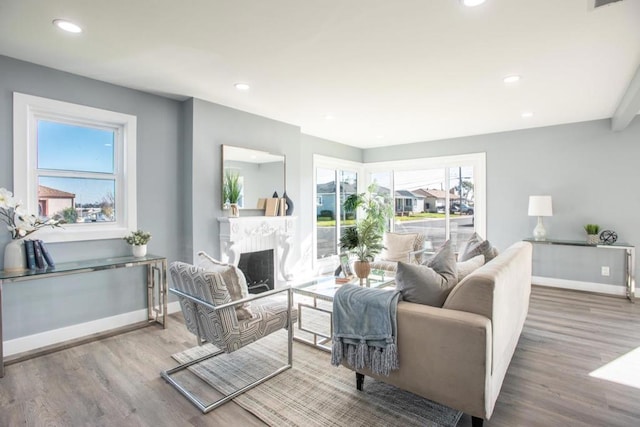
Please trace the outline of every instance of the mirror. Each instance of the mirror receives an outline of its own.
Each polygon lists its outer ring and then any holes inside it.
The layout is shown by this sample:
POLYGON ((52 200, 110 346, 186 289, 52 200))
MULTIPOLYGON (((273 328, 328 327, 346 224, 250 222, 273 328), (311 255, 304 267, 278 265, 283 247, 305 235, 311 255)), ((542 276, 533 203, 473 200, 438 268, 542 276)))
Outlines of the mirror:
MULTIPOLYGON (((224 184, 226 174, 237 175, 241 188, 237 206, 242 209, 258 209, 258 199, 271 198, 275 191, 281 197, 285 189, 285 156, 262 151, 226 145, 222 145, 222 183, 224 184)), ((222 196, 223 210, 229 207, 222 188, 222 196)))

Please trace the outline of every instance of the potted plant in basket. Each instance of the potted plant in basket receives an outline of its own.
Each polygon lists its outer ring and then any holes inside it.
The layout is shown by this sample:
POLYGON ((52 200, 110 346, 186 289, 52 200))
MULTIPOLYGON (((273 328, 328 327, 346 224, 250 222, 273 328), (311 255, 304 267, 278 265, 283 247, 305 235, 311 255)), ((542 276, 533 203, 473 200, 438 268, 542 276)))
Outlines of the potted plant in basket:
POLYGON ((123 238, 126 242, 132 246, 133 256, 138 257, 142 257, 146 255, 147 251, 147 244, 152 237, 150 233, 142 230, 138 230, 128 235, 123 238))
POLYGON ((240 182, 240 177, 238 173, 227 170, 224 175, 223 184, 223 194, 224 204, 229 203, 229 216, 234 217, 238 217, 239 215, 238 203, 241 196, 242 189, 242 185, 240 182))
POLYGON ((364 210, 365 218, 359 221, 353 226, 346 228, 340 239, 341 248, 355 255, 354 270, 357 276, 362 279, 368 277, 370 270, 370 263, 383 249, 383 235, 387 228, 388 219, 393 215, 392 204, 382 195, 376 193, 377 186, 375 183, 370 185, 366 193, 352 194, 345 199, 343 206, 344 212, 353 212, 360 207, 364 210))
POLYGON ((587 233, 587 244, 595 245, 599 243, 599 229, 600 229, 599 225, 595 224, 587 224, 583 227, 587 233))

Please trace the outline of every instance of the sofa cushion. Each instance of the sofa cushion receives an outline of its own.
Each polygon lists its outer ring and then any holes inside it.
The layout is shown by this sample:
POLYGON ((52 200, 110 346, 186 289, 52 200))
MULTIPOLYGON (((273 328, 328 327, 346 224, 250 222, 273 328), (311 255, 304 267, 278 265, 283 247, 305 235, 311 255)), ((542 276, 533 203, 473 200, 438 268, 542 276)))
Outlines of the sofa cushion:
POLYGON ((491 245, 489 241, 484 239, 475 232, 470 237, 468 241, 462 245, 458 255, 458 261, 466 261, 479 255, 484 255, 485 263, 490 261, 497 256, 497 250, 491 245))
POLYGON ((458 282, 462 281, 466 277, 478 268, 485 264, 485 260, 484 255, 478 255, 466 261, 457 262, 457 272, 458 282))
POLYGON ((380 259, 384 261, 400 261, 407 262, 409 259, 409 253, 414 251, 416 240, 420 234, 418 233, 384 233, 384 248, 381 254, 380 259))
POLYGON ((457 284, 457 273, 455 257, 454 253, 451 247, 451 242, 447 241, 429 261, 425 265, 419 264, 411 264, 399 261, 395 278, 396 284, 396 288, 402 292, 403 300, 416 303, 429 305, 438 307, 442 306, 452 288, 457 284))
MULTIPOLYGON (((236 301, 246 297, 249 295, 246 279, 242 271, 234 265, 224 263, 213 258, 204 252, 198 254, 203 258, 199 263, 198 267, 211 271, 219 273, 223 278, 232 301, 236 301)), ((235 307, 238 320, 244 320, 253 318, 253 314, 250 308, 250 303, 246 303, 235 307)))

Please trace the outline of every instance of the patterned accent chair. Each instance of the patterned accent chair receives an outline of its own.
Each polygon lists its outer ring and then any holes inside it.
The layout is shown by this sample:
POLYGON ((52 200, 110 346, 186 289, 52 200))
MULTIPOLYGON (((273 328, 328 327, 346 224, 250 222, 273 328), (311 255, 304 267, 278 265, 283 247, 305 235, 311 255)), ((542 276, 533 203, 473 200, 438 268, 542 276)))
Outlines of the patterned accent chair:
POLYGON ((292 363, 292 345, 293 331, 291 326, 296 320, 296 312, 292 307, 292 291, 290 287, 270 291, 233 301, 221 274, 181 262, 173 262, 169 269, 174 288, 169 288, 170 292, 178 295, 187 329, 197 337, 200 346, 205 340, 217 347, 217 351, 162 372, 161 376, 181 393, 204 413, 208 412, 223 404, 242 393, 291 367, 292 363), (196 396, 178 383, 171 375, 177 372, 223 353, 231 353, 268 335, 283 328, 288 329, 288 363, 269 374, 235 391, 208 405, 203 404, 196 396), (254 316, 245 320, 238 320, 235 307, 248 302, 252 300, 251 310, 254 316), (272 298, 261 304, 256 301, 286 292, 287 296, 286 302, 272 298))

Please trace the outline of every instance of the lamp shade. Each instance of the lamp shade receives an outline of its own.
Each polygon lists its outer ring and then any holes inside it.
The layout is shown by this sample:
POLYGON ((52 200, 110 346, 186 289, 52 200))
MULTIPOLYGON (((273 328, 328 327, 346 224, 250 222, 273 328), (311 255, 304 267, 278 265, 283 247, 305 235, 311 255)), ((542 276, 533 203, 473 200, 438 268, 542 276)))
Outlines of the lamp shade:
POLYGON ((539 196, 529 196, 528 216, 552 216, 552 197, 547 195, 543 195, 539 196))

